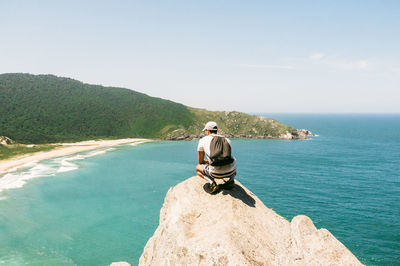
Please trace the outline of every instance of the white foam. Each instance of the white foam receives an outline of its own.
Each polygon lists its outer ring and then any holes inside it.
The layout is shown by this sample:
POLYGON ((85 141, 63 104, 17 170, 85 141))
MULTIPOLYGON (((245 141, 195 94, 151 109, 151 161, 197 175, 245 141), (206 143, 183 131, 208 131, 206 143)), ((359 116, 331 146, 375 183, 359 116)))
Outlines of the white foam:
POLYGON ((28 262, 24 261, 23 256, 15 252, 9 253, 9 254, 1 258, 0 263, 0 265, 26 265, 27 263, 28 262))
POLYGON ((108 149, 97 150, 90 152, 83 156, 86 158, 98 155, 103 154, 109 151, 115 150, 115 148, 106 148, 108 149))
POLYGON ((69 160, 67 159, 65 159, 61 161, 61 166, 57 171, 58 173, 62 172, 66 172, 75 170, 79 168, 79 166, 73 163, 69 162, 69 160))
POLYGON ((147 142, 145 141, 140 141, 138 142, 132 143, 129 145, 134 146, 147 142))
POLYGON ((68 159, 67 160, 72 161, 78 160, 82 160, 86 158, 87 157, 81 154, 76 154, 78 155, 74 155, 70 157, 65 157, 61 157, 60 160, 63 161, 67 159, 66 158, 68 159))
POLYGON ((6 172, 7 173, 16 171, 20 169, 29 168, 34 166, 38 164, 38 161, 33 161, 29 162, 25 164, 17 166, 13 168, 8 169, 6 172))
POLYGON ((74 240, 72 237, 66 234, 62 234, 61 236, 66 239, 72 241, 74 240))
MULTIPOLYGON (((60 157, 48 160, 44 163, 40 163, 37 161, 30 162, 26 164, 16 167, 7 171, 4 176, 0 176, 0 193, 3 191, 8 189, 19 188, 25 185, 28 180, 40 177, 50 176, 54 176, 58 173, 66 172, 75 170, 79 168, 78 164, 72 163, 75 161, 80 160, 102 154, 116 149, 111 147, 112 148, 99 149, 101 150, 95 150, 85 154, 76 154, 68 156, 60 157)), ((131 144, 133 146, 143 143, 145 141, 131 144)), ((0 197, 0 200, 4 199, 6 197, 0 197)))
POLYGON ((37 164, 29 169, 21 171, 10 172, 6 173, 3 177, 0 178, 0 192, 7 189, 15 188, 19 188, 26 184, 27 180, 28 180, 39 177, 46 176, 54 176, 55 174, 55 170, 53 166, 42 164, 37 164))
POLYGON ((60 158, 56 158, 45 163, 39 163, 37 162, 26 164, 20 167, 16 168, 12 171, 8 171, 4 176, 0 177, 0 192, 9 189, 19 188, 23 186, 30 180, 36 178, 50 176, 54 176, 61 168, 61 171, 68 171, 73 170, 79 168, 75 165, 73 165, 64 159, 60 158))
POLYGON ((53 160, 62 165, 57 170, 58 173, 62 172, 66 172, 75 170, 79 168, 80 167, 76 164, 72 163, 73 161, 80 160, 102 154, 106 153, 107 151, 116 150, 113 148, 109 148, 105 149, 97 150, 84 154, 80 154, 74 155, 67 157, 61 157, 53 160))

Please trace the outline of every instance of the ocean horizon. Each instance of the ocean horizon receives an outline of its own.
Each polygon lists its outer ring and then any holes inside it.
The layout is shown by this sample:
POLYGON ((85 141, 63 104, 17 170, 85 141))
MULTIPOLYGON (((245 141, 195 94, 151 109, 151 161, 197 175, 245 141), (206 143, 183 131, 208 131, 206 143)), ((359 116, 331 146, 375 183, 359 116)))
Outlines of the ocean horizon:
MULTIPOLYGON (((3 174, 0 178, 22 178, 26 180, 18 187, 0 192, 0 265, 108 265, 114 261, 126 261, 136 265, 146 243, 158 225, 159 212, 168 189, 195 174, 197 141, 156 141, 135 146, 124 145, 36 162, 3 174)), ((363 263, 369 265, 397 265, 400 261, 400 130, 400 114, 304 114, 254 113, 272 118, 296 128, 305 128, 318 135, 307 140, 245 139, 233 139, 233 153, 237 160, 238 170, 237 179, 260 198, 267 207, 272 208, 280 215, 290 220, 298 214, 310 216, 317 228, 326 228, 354 254, 363 263)))

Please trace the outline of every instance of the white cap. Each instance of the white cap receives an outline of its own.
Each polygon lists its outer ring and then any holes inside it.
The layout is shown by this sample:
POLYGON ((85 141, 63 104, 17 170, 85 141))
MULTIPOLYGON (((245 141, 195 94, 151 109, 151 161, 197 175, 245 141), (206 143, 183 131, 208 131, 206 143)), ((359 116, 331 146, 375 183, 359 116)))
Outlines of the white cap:
POLYGON ((207 122, 203 130, 201 131, 210 130, 218 130, 218 128, 217 123, 213 121, 208 121, 210 122, 207 122))

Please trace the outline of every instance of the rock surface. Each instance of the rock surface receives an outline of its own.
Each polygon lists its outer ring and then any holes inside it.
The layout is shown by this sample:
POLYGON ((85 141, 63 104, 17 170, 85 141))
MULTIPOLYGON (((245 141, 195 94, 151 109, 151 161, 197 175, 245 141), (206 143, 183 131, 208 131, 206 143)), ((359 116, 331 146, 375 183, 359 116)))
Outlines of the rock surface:
POLYGON ((0 144, 2 145, 6 145, 13 144, 14 142, 14 141, 6 136, 0 136, 0 144))
POLYGON ((203 189, 204 181, 198 177, 192 177, 172 188, 168 192, 161 210, 159 225, 154 234, 147 242, 138 265, 362 265, 356 257, 326 229, 316 229, 311 219, 303 215, 295 216, 291 223, 267 207, 252 193, 237 181, 233 190, 224 190, 215 195, 206 194, 203 189))

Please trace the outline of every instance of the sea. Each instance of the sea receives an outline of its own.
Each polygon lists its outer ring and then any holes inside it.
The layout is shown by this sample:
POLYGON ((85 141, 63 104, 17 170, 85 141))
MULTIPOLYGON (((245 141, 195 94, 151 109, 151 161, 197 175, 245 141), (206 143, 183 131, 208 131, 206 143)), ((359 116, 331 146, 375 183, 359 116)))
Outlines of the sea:
MULTIPOLYGON (((138 145, 124 145, 31 163, 2 175, 4 189, 0 193, 0 265, 108 265, 112 262, 123 261, 136 265, 146 243, 158 226, 160 209, 168 189, 195 174, 197 141, 155 141, 138 145)), ((260 198, 264 204, 289 220, 300 214, 309 216, 317 227, 327 229, 366 265, 400 265, 400 114, 258 114, 271 117, 297 128, 309 129, 317 135, 307 140, 232 139, 233 153, 237 160, 238 172, 237 179, 260 198)))

